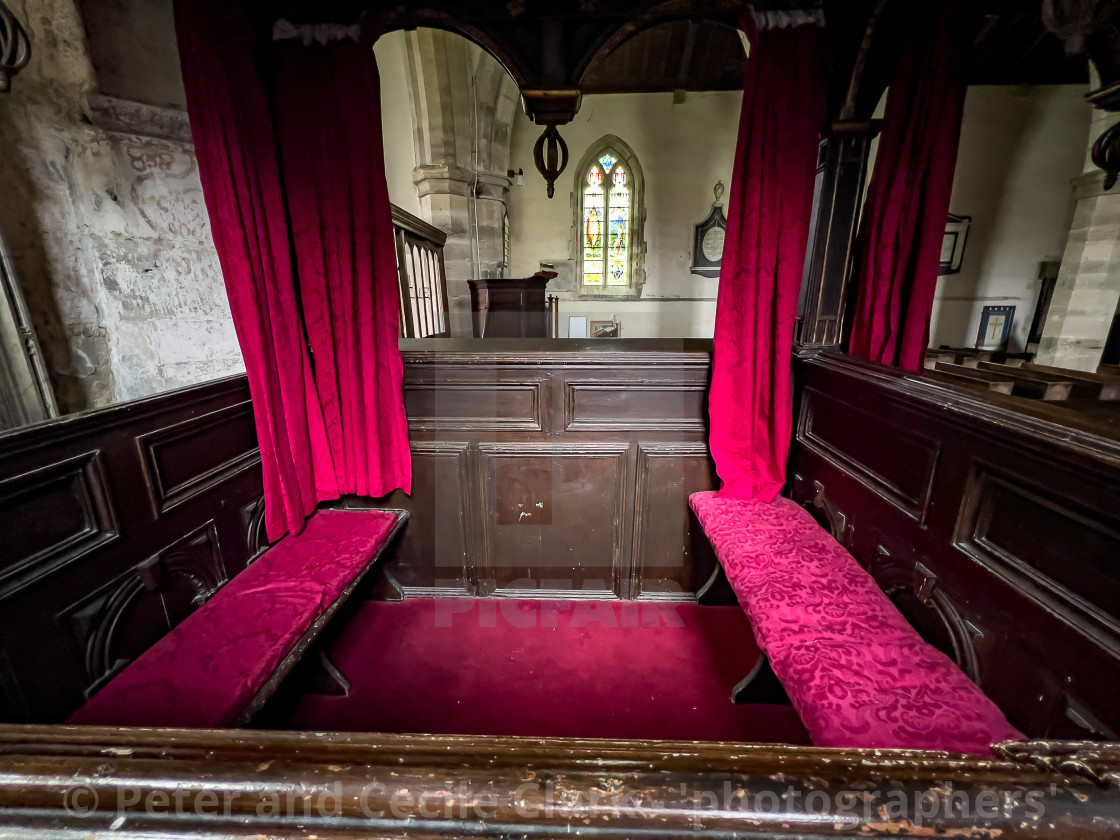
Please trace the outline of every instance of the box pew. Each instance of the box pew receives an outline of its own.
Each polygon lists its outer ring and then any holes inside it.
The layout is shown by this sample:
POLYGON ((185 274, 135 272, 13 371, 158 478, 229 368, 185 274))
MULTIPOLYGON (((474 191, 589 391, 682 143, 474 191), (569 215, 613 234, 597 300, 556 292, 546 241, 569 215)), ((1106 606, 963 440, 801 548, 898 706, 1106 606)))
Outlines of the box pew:
POLYGON ((975 368, 979 370, 997 374, 1006 374, 1015 379, 1026 379, 1048 384, 1068 386, 1068 395, 1063 399, 1099 399, 1102 391, 1102 383, 1078 378, 1063 372, 1054 372, 1038 370, 1029 365, 1012 366, 1005 363, 986 362, 977 360, 970 364, 966 361, 966 366, 975 368))
POLYGON ((1019 360, 1008 360, 1003 364, 1012 365, 1016 361, 1020 362, 1020 366, 1023 370, 1060 376, 1071 381, 1091 383, 1100 387, 1099 399, 1112 401, 1120 400, 1120 376, 1113 376, 1097 373, 1060 368, 1032 363, 1023 363, 1019 360))
POLYGON ((821 352, 798 361, 799 413, 790 469, 793 499, 816 510, 820 521, 872 576, 926 639, 948 654, 1006 715, 1013 726, 1032 737, 1116 740, 1120 731, 1120 436, 1114 424, 1069 410, 1063 402, 1028 401, 991 392, 954 387, 930 372, 912 373, 856 360, 835 352, 821 352))
POLYGON ((971 369, 959 365, 927 360, 927 370, 932 378, 951 384, 961 385, 982 390, 986 390, 1011 396, 1014 388, 1014 382, 1009 379, 979 375, 971 369))
POLYGON ((1019 375, 1018 370, 1013 368, 997 372, 973 367, 937 362, 933 369, 937 372, 953 375, 963 380, 972 380, 982 383, 986 382, 996 384, 1000 387, 988 389, 1002 393, 1008 393, 1002 386, 1009 381, 1012 394, 1024 398, 1050 401, 1068 399, 1072 387, 1069 382, 1040 380, 1027 375, 1019 375))

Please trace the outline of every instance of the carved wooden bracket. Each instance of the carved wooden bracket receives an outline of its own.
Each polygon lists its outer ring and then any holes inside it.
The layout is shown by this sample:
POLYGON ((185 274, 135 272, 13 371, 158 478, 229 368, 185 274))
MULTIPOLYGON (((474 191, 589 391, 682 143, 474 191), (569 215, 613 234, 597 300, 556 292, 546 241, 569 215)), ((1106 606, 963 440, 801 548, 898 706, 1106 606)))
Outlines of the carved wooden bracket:
POLYGON ((976 644, 984 639, 982 631, 963 617, 950 594, 939 587, 939 578, 923 563, 893 555, 884 545, 878 544, 868 565, 868 570, 888 597, 894 598, 901 592, 909 591, 920 604, 931 611, 946 629, 953 648, 953 658, 961 669, 978 685, 981 681, 980 664, 976 644))
POLYGON ((814 480, 813 484, 815 492, 810 504, 822 511, 827 519, 835 539, 843 545, 848 545, 852 530, 847 517, 827 495, 823 484, 819 481, 814 480))
POLYGON ((30 40, 26 32, 14 15, 6 6, 2 0, 0 0, 0 93, 10 92, 11 80, 30 61, 31 52, 30 40))
POLYGON ((915 596, 919 602, 926 606, 930 606, 935 588, 936 588, 938 580, 935 574, 930 571, 926 566, 921 563, 916 563, 914 567, 914 590, 915 596))

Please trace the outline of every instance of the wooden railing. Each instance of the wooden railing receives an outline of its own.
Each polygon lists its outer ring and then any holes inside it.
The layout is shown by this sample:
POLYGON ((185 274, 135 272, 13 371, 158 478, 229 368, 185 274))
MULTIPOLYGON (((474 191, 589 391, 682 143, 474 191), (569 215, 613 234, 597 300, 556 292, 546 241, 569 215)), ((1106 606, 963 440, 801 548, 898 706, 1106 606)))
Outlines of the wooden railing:
POLYGON ((446 277, 443 252, 446 236, 444 232, 393 204, 392 213, 401 302, 401 336, 408 338, 450 337, 446 277))

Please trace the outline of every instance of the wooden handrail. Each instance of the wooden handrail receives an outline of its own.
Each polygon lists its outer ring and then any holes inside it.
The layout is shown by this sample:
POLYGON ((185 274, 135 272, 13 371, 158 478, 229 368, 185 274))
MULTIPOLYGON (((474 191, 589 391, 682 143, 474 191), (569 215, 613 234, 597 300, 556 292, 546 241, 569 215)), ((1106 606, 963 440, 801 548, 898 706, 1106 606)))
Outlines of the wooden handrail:
POLYGON ((391 203, 392 218, 394 227, 406 230, 441 247, 446 244, 447 234, 438 228, 398 206, 391 203))
POLYGON ((443 251, 447 236, 444 232, 396 205, 391 204, 400 294, 400 336, 408 338, 450 337, 450 322, 443 251))

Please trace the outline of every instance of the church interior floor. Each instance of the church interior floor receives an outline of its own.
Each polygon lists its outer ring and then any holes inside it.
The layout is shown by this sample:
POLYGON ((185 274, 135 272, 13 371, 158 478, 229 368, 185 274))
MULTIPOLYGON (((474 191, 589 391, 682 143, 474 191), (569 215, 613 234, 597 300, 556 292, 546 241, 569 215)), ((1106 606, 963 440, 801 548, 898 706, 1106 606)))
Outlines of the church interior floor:
POLYGON ((304 695, 289 713, 288 726, 303 730, 518 736, 810 743, 794 711, 790 706, 731 703, 731 690, 749 671, 757 650, 749 623, 739 608, 643 602, 416 599, 394 602, 362 601, 330 648, 331 660, 352 683, 349 696, 304 695))

